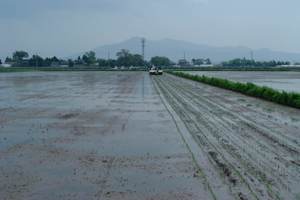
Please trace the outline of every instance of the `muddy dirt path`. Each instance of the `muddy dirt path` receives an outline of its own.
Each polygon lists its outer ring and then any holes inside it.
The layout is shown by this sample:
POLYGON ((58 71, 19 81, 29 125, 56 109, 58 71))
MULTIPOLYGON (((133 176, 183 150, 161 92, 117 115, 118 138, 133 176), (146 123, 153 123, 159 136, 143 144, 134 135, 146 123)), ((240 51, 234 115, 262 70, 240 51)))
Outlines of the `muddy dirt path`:
POLYGON ((1 199, 220 199, 299 199, 300 179, 299 161, 300 137, 300 111, 213 87, 165 74, 161 76, 149 76, 147 72, 116 72, 33 72, 0 74, 0 180, 0 189, 1 199))
POLYGON ((296 109, 288 108, 249 97, 229 91, 216 88, 184 79, 169 75, 152 77, 153 81, 162 97, 162 101, 170 105, 170 110, 174 111, 173 115, 178 116, 179 120, 176 122, 182 124, 180 132, 187 132, 192 135, 200 148, 192 148, 191 153, 195 155, 197 163, 206 178, 208 184, 217 199, 224 199, 224 194, 219 192, 218 186, 227 186, 228 194, 237 199, 292 199, 299 198, 300 162, 300 134, 298 121, 289 123, 283 121, 286 116, 298 119, 300 112, 296 109), (272 113, 264 112, 266 111, 272 111, 272 113), (223 181, 220 185, 219 179, 223 181))

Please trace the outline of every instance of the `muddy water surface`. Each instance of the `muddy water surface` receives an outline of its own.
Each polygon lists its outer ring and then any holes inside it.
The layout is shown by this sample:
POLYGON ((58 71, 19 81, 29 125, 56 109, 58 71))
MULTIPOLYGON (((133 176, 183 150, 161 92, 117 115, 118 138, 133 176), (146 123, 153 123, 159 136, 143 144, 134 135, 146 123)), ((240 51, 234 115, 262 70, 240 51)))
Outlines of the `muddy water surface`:
POLYGON ((1 174, 1 199, 102 199, 111 198, 116 199, 129 198, 156 199, 154 198, 183 199, 210 196, 209 191, 205 191, 201 178, 192 175, 198 173, 194 162, 156 91, 147 72, 28 72, 24 73, 9 73, 1 74, 0 120, 1 174))
POLYGON ((0 74, 0 156, 1 199, 225 199, 300 199, 300 134, 300 110, 279 105, 226 90, 166 74, 159 76, 149 76, 147 72, 112 72, 42 72, 4 73, 0 74))

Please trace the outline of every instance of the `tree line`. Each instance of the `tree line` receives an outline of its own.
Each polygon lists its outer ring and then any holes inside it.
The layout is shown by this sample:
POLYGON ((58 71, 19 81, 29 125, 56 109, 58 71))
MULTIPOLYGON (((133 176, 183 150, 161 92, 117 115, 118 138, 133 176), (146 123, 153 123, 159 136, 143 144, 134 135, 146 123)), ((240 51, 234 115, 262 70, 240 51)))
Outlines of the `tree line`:
POLYGON ((226 67, 227 66, 265 66, 274 67, 280 65, 290 65, 290 62, 286 61, 287 62, 282 61, 278 61, 276 62, 275 60, 269 61, 257 61, 244 59, 237 58, 235 59, 227 61, 229 62, 223 60, 222 65, 226 67))
MULTIPOLYGON (((85 63, 83 64, 89 65, 110 66, 116 66, 114 65, 121 66, 121 65, 126 66, 132 65, 135 66, 141 66, 149 64, 143 59, 142 55, 129 53, 129 50, 123 49, 115 55, 119 58, 115 59, 110 59, 108 60, 100 58, 96 58, 96 56, 95 52, 91 51, 87 52, 83 55, 74 60, 70 59, 66 60, 69 62, 69 66, 71 67, 78 62, 85 63)), ((43 59, 43 58, 37 55, 33 55, 30 59, 28 53, 24 51, 15 51, 12 55, 12 57, 7 56, 5 60, 5 63, 12 62, 17 63, 21 66, 28 67, 34 67, 37 65, 40 67, 52 66, 51 65, 52 62, 64 62, 64 60, 60 59, 59 59, 55 56, 43 59)))
MULTIPOLYGON (((121 49, 121 51, 116 53, 117 59, 107 59, 97 58, 95 52, 91 51, 85 53, 82 57, 78 56, 77 60, 67 59, 70 67, 79 62, 84 63, 87 65, 110 66, 145 66, 149 65, 162 66, 168 66, 172 64, 169 58, 161 56, 152 57, 150 61, 148 62, 143 59, 142 55, 138 54, 131 54, 127 49, 121 49)), ((12 55, 12 57, 6 57, 5 62, 17 62, 20 66, 29 67, 34 67, 38 65, 39 67, 43 67, 51 66, 51 62, 63 62, 63 60, 59 59, 55 56, 43 59, 43 58, 37 55, 33 55, 30 59, 28 53, 24 51, 15 51, 12 55)), ((269 61, 258 61, 237 58, 227 61, 223 61, 220 65, 225 67, 234 66, 266 66, 273 67, 279 65, 290 65, 290 62, 276 61, 275 60, 269 61)), ((209 58, 205 59, 201 58, 196 59, 194 57, 191 61, 192 65, 213 64, 209 58)), ((1 65, 1 59, 0 62, 1 65)))
MULTIPOLYGON (((136 66, 141 66, 145 65, 146 62, 143 60, 142 55, 137 54, 133 54, 129 53, 129 50, 123 49, 122 48, 120 52, 117 52, 116 56, 119 58, 115 59, 105 59, 99 58, 97 59, 94 52, 93 51, 87 52, 82 56, 82 60, 86 62, 88 65, 97 63, 100 66, 127 66, 131 65, 136 66)), ((77 60, 81 60, 79 55, 79 58, 78 56, 77 60)))

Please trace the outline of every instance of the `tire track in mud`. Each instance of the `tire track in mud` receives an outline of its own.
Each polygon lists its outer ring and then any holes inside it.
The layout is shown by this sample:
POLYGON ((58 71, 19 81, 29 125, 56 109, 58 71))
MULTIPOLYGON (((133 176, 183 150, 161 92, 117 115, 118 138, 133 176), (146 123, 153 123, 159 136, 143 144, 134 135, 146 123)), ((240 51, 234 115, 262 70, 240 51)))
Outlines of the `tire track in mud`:
MULTIPOLYGON (((256 121, 254 122, 248 118, 243 115, 239 113, 234 112, 227 109, 223 106, 215 102, 213 102, 209 99, 204 96, 196 94, 189 89, 189 88, 182 86, 178 84, 177 87, 181 88, 183 90, 187 90, 186 94, 193 96, 193 98, 201 98, 203 101, 200 102, 204 105, 199 104, 197 105, 208 110, 209 107, 209 112, 213 112, 216 114, 220 114, 218 115, 229 117, 235 120, 240 120, 235 122, 238 122, 236 123, 242 122, 247 126, 243 126, 246 127, 257 130, 257 132, 261 133, 260 135, 267 138, 268 141, 270 141, 274 143, 281 143, 281 147, 292 153, 292 157, 294 155, 298 157, 299 157, 300 153, 300 150, 296 147, 292 145, 288 144, 291 143, 295 144, 300 147, 300 145, 298 141, 282 134, 282 133, 275 131, 268 127, 256 121), (283 140, 287 140, 288 141, 284 142, 279 138, 274 135, 278 134, 284 138, 283 140), (268 134, 268 131, 274 133, 272 134, 268 134), (258 125, 254 125, 253 123, 257 124, 258 125), (268 138, 272 138, 271 140, 269 139, 268 138), (243 119, 240 118, 242 117, 243 119)), ((217 94, 216 96, 215 94, 214 98, 218 98, 217 94)), ((196 88, 199 89, 201 88, 196 88)))
MULTIPOLYGON (((299 174, 299 168, 297 165, 298 163, 292 160, 290 161, 287 160, 282 157, 277 153, 272 150, 270 151, 276 156, 278 156, 277 158, 275 157, 275 159, 280 160, 280 162, 284 161, 284 165, 288 165, 283 167, 278 165, 271 159, 264 154, 261 155, 264 157, 261 162, 257 161, 255 157, 248 153, 248 158, 252 159, 252 162, 245 162, 246 166, 250 166, 255 169, 260 168, 261 169, 257 171, 254 173, 261 175, 267 183, 267 187, 270 188, 270 185, 274 184, 274 180, 271 179, 275 177, 280 184, 281 184, 283 188, 288 190, 290 193, 294 193, 295 197, 299 198, 299 193, 296 193, 299 191, 297 187, 294 187, 294 191, 298 191, 296 192, 292 192, 291 186, 298 185, 297 182, 299 183, 299 178, 295 177, 300 175, 299 174), (290 171, 286 170, 286 166, 291 165, 291 163, 295 164, 293 165, 292 166, 298 170, 298 173, 291 173, 290 171), (273 172, 274 170, 273 166, 277 167, 276 166, 282 171, 277 172, 277 174, 273 172), (284 180, 280 177, 283 175, 286 176, 286 173, 288 173, 290 177, 284 180), (267 170, 271 178, 267 179, 266 180, 267 175, 261 171, 264 171, 267 170), (291 178, 295 181, 295 185, 290 183, 290 178, 291 178), (260 164, 259 165, 258 167, 252 165, 253 160, 256 164, 260 164), (269 162, 269 166, 264 165, 265 161, 269 162), (285 174, 279 174, 283 172, 285 174)), ((241 120, 239 116, 235 115, 234 112, 232 116, 236 119, 241 120), (236 116, 235 118, 234 115, 236 116)), ((247 152, 236 143, 235 142, 235 146, 238 146, 243 152, 247 152)), ((259 151, 252 146, 250 146, 250 148, 255 149, 256 153, 257 153, 261 154, 259 151)), ((255 140, 251 135, 247 134, 247 137, 251 137, 250 138, 255 140)), ((245 143, 244 144, 248 145, 249 144, 244 141, 246 140, 241 140, 245 143)), ((260 144, 263 147, 267 147, 268 149, 268 146, 260 144)), ((246 121, 249 123, 253 125, 251 121, 246 121)), ((272 142, 270 145, 276 148, 276 146, 272 145, 272 142)), ((181 89, 180 92, 181 92, 186 90, 181 89)), ((260 142, 256 140, 255 142, 259 143, 260 142)), ((240 157, 239 153, 237 156, 240 157)), ((239 135, 235 135, 238 136, 239 138, 239 135)), ((229 110, 226 111, 229 112, 229 110)), ((227 127, 226 128, 229 130, 227 127)), ((253 171, 255 170, 250 170, 253 171)))
MULTIPOLYGON (((155 88, 158 94, 166 109, 169 113, 171 115, 172 119, 174 122, 178 131, 181 135, 182 139, 186 145, 186 146, 191 154, 194 161, 198 169, 202 174, 202 178, 204 179, 204 183, 203 184, 207 185, 208 188, 212 195, 214 199, 217 199, 214 193, 210 184, 207 180, 205 172, 203 171, 201 166, 200 165, 197 161, 194 154, 186 141, 182 133, 180 128, 179 127, 177 122, 165 103, 165 102, 162 98, 159 91, 160 89, 158 87, 157 82, 155 82, 155 88)), ((167 98, 164 94, 162 95, 166 98, 167 98)), ((171 107, 173 108, 172 104, 171 107)), ((209 158, 208 159, 211 161, 209 158)), ((153 82, 153 79, 152 80, 153 82)))
MULTIPOLYGON (((293 139, 289 138, 289 137, 284 135, 279 132, 275 131, 268 127, 262 124, 260 124, 255 121, 255 122, 246 117, 241 114, 237 114, 227 109, 221 105, 206 98, 202 96, 196 95, 193 92, 189 92, 189 95, 191 95, 195 98, 199 97, 204 101, 203 105, 200 105, 197 101, 196 103, 206 109, 208 108, 212 108, 216 109, 214 111, 210 110, 208 111, 213 113, 224 121, 226 121, 228 125, 238 127, 231 123, 227 120, 223 120, 222 116, 226 115, 227 119, 229 117, 235 121, 235 124, 239 124, 239 127, 241 122, 244 126, 240 129, 251 129, 251 133, 258 133, 258 137, 259 136, 263 138, 267 140, 264 140, 271 145, 277 144, 281 149, 287 151, 284 153, 290 153, 290 156, 294 157, 295 159, 299 158, 300 152, 300 151, 295 145, 291 145, 291 143, 296 144, 299 146, 299 143, 293 139), (274 135, 278 134, 284 138, 279 138, 274 135), (286 140, 285 142, 282 140, 286 140), (258 124, 256 125, 253 124, 258 124)), ((185 89, 189 90, 189 89, 185 87, 181 89, 185 90, 185 89)), ((182 86, 177 85, 180 87, 182 86)))
MULTIPOLYGON (((287 136, 282 136, 285 137, 281 140, 273 135, 276 134, 283 135, 282 134, 267 127, 259 123, 260 128, 254 124, 255 122, 246 117, 242 114, 237 115, 236 113, 232 112, 221 105, 206 98, 202 96, 197 95, 189 89, 185 87, 183 89, 180 85, 176 85, 183 90, 179 91, 190 90, 189 94, 196 98, 200 97, 204 101, 204 105, 199 105, 199 102, 194 102, 199 106, 206 109, 211 108, 210 104, 214 105, 211 107, 217 110, 215 111, 209 110, 206 114, 214 113, 221 120, 217 121, 225 128, 229 130, 222 122, 225 122, 229 127, 242 134, 241 136, 247 140, 250 138, 258 145, 257 148, 266 148, 279 160, 286 165, 290 165, 299 171, 300 162, 299 157, 299 150, 295 147, 288 144, 293 143, 297 143, 287 136), (283 156, 283 152, 284 154, 288 153, 295 160, 285 159, 283 156), (231 119, 227 120, 221 117, 225 115, 231 119), (278 152, 278 146, 282 151, 278 152), (257 134, 256 136, 252 136, 252 133, 257 134), (284 139, 289 141, 283 142, 284 139), (242 128, 241 124, 245 125, 242 128), (246 128, 249 131, 245 131, 246 128), (260 142, 261 139, 264 142, 260 142)), ((254 149, 259 153, 255 147, 250 146, 250 148, 254 149)), ((242 139, 245 145, 250 145, 244 142, 246 141, 242 139)), ((274 162, 270 161, 273 165, 277 166, 274 162)), ((261 155, 265 157, 265 153, 261 155)), ((290 176, 295 177, 294 174, 290 176)), ((238 134, 237 137, 241 138, 238 134)))
MULTIPOLYGON (((212 165, 213 165, 216 170, 216 171, 220 173, 220 177, 224 180, 226 179, 226 175, 228 176, 230 181, 235 185, 236 181, 235 179, 231 177, 231 172, 228 167, 228 165, 222 163, 215 157, 214 156, 214 160, 218 160, 217 164, 212 162, 212 160, 209 155, 213 155, 206 152, 208 151, 203 148, 209 149, 212 146, 203 146, 199 145, 203 152, 206 154, 207 158, 212 165)), ((181 119, 184 123, 189 131, 193 136, 195 139, 191 125, 194 122, 189 119, 183 119, 184 112, 178 110, 178 106, 176 112, 177 112, 181 119)), ((232 190, 231 184, 229 184, 228 187, 231 194, 237 199, 237 197, 233 191, 232 190)), ((165 94, 163 90, 164 97, 165 96, 168 100, 170 104, 170 97, 166 96, 166 92, 165 94)), ((176 111, 176 108, 173 106, 177 104, 171 103, 174 110, 175 109, 176 111)), ((205 140, 199 142, 203 142, 202 144, 207 144, 209 143, 205 143, 205 140)), ((202 171, 209 171, 209 169, 206 169, 202 171)), ((242 194, 242 192, 237 192, 240 194, 242 194)), ((245 197, 245 195, 241 195, 244 197, 245 197)), ((214 154, 217 155, 219 154, 214 154)), ((243 198, 246 199, 248 198, 243 198)))
MULTIPOLYGON (((287 185, 291 185, 288 178, 285 181, 272 171, 275 170, 270 168, 266 168, 263 163, 256 160, 252 155, 248 153, 250 159, 258 164, 263 170, 267 170, 270 175, 271 176, 275 177, 282 186, 282 187, 286 189, 290 192, 292 192, 290 186, 287 185)), ((270 186, 269 185, 273 183, 274 185, 274 180, 271 178, 267 179, 267 178, 266 174, 259 170, 257 171, 251 169, 251 168, 255 169, 258 167, 252 166, 254 165, 246 160, 246 162, 242 161, 246 166, 251 166, 250 171, 253 171, 256 175, 258 174, 262 177, 264 181, 267 181, 267 187, 271 190, 270 186)), ((281 171, 284 171, 284 173, 288 173, 292 179, 299 183, 299 178, 297 178, 294 174, 289 172, 284 169, 281 168, 281 171)), ((281 167, 278 165, 273 161, 269 158, 264 155, 266 154, 262 154, 265 157, 264 161, 269 161, 271 166, 272 165, 276 166, 281 167)), ((287 161, 275 152, 272 151, 273 154, 281 158, 280 159, 285 161, 285 163, 290 162, 288 161, 287 161)), ((236 142, 234 146, 238 146, 243 152, 247 152, 242 148, 236 142)), ((299 168, 295 166, 299 164, 294 162, 296 161, 291 161, 291 163, 296 164, 292 167, 296 167, 299 172, 299 168)), ((295 196, 295 197, 299 198, 299 193, 293 192, 295 196)), ((232 145, 231 147, 230 145, 229 150, 236 150, 237 149, 232 149, 232 145)), ((261 154, 258 150, 256 149, 254 150, 258 153, 261 154)), ((244 141, 243 139, 244 144, 249 144, 244 141)), ((237 156, 241 158, 241 157, 238 153, 237 156)), ((253 149, 254 149, 253 146, 249 146, 253 149)), ((234 151, 234 155, 235 154, 237 153, 234 151)), ((250 137, 252 136, 248 135, 246 135, 250 137)), ((266 147, 265 145, 262 147, 266 147)), ((294 184, 297 185, 297 184, 298 183, 294 184)), ((290 153, 290 148, 289 151, 290 153)))
MULTIPOLYGON (((201 134, 197 134, 198 139, 202 138, 200 143, 205 144, 203 147, 205 153, 210 156, 210 157, 215 163, 216 169, 221 172, 226 179, 225 180, 227 183, 230 191, 234 194, 239 194, 239 196, 243 196, 243 199, 249 199, 245 196, 248 196, 250 200, 254 198, 258 199, 257 195, 255 194, 250 186, 244 178, 240 174, 230 162, 225 158, 232 156, 229 154, 225 157, 218 149, 223 148, 220 146, 215 146, 219 144, 211 141, 215 139, 211 135, 207 135, 204 133, 209 131, 207 130, 201 130, 198 126, 193 119, 190 118, 190 114, 188 109, 182 110, 180 106, 174 101, 174 98, 180 101, 174 94, 173 99, 170 95, 168 99, 170 104, 175 105, 173 108, 180 111, 177 112, 182 116, 182 120, 189 126, 190 134, 194 135, 200 131, 201 134), (239 185, 246 182, 246 185, 249 189, 249 191, 243 191, 244 188, 239 185), (195 130, 196 127, 196 132, 195 130)), ((164 95, 168 95, 169 90, 164 88, 163 86, 159 84, 162 91, 164 95)), ((181 102, 185 109, 188 104, 181 102)), ((206 127, 204 126, 202 129, 206 127)))
POLYGON ((103 189, 104 190, 106 186, 106 184, 109 174, 111 170, 112 163, 114 162, 115 158, 116 157, 112 157, 109 162, 108 164, 108 168, 104 179, 103 182, 102 186, 100 190, 95 196, 95 198, 96 196, 98 200, 100 200, 103 189))
MULTIPOLYGON (((267 142, 272 146, 279 144, 279 147, 286 151, 291 153, 290 155, 296 159, 299 157, 299 149, 291 145, 288 144, 294 141, 286 136, 283 136, 289 140, 289 141, 284 142, 272 134, 271 134, 266 131, 273 132, 277 132, 265 126, 261 128, 260 128, 253 123, 257 123, 252 121, 243 116, 244 119, 241 119, 241 117, 230 111, 220 107, 220 105, 216 106, 216 103, 205 99, 206 98, 202 97, 201 98, 205 101, 202 105, 197 102, 195 102, 199 108, 200 107, 207 109, 209 108, 213 108, 216 110, 208 110, 210 111, 205 114, 213 113, 219 118, 223 121, 225 121, 227 125, 231 126, 231 128, 238 128, 238 126, 234 124, 239 124, 241 131, 242 132, 247 135, 244 137, 252 137, 249 134, 244 132, 243 129, 250 129, 252 134, 255 129, 254 133, 258 133, 258 136, 263 138, 267 142), (222 116, 226 115, 227 118, 230 117, 231 122, 233 119, 234 123, 232 123, 222 117, 222 116), (244 126, 242 128, 240 124, 241 122, 244 126)), ((199 95, 195 95, 192 91, 188 94, 191 95, 195 98, 200 97, 199 95)), ((190 89, 184 88, 181 89, 184 90, 188 90, 190 89)), ((273 148, 277 149, 277 147, 276 146, 273 148)), ((181 86, 178 85, 179 89, 181 86)), ((275 153, 277 156, 279 155, 275 153)), ((296 144, 298 144, 297 141, 296 144)))
MULTIPOLYGON (((256 127, 256 134, 263 139, 262 142, 252 137, 253 129, 247 128, 247 124, 251 124, 256 123, 248 119, 245 119, 229 110, 222 108, 216 103, 194 91, 189 88, 183 86, 182 82, 179 83, 174 79, 167 76, 153 78, 164 95, 169 97, 167 99, 170 104, 177 105, 172 108, 177 109, 179 114, 183 116, 183 120, 191 127, 191 120, 204 132, 203 136, 196 134, 199 143, 204 147, 209 143, 218 147, 215 151, 206 150, 225 176, 227 176, 230 183, 234 183, 236 178, 229 177, 231 176, 236 177, 240 176, 240 181, 246 185, 253 195, 257 197, 255 192, 251 192, 253 187, 261 198, 269 197, 281 199, 282 195, 286 197, 298 198, 297 187, 292 188, 291 183, 286 179, 280 178, 288 173, 289 177, 293 179, 296 186, 299 181, 299 168, 296 167, 298 173, 287 171, 284 166, 288 161, 283 158, 283 153, 288 153, 292 156, 298 153, 295 148, 289 149, 283 148, 284 152, 278 151, 274 145, 270 145, 275 141, 269 141, 267 137, 262 134, 266 132, 265 128, 256 127), (268 152, 271 148, 271 153, 280 158, 274 161, 268 157, 266 158, 264 153, 260 153, 262 147, 266 148, 268 152), (259 159, 255 159, 257 155, 252 156, 252 152, 259 153, 259 159), (231 163, 238 164, 238 171, 231 163), (261 191, 262 183, 266 191, 261 191), (223 160, 218 159, 219 153, 223 160), (221 154, 217 149, 222 149, 222 154, 221 154), (226 165, 226 158, 230 160, 226 165), (254 141, 247 143, 249 139, 254 141), (274 171, 275 166, 279 169, 274 171), (229 165, 233 171, 230 171, 229 165), (188 119, 185 115, 189 115, 188 119), (227 116, 225 120, 223 116, 227 116), (248 145, 246 149, 244 145, 248 145)), ((244 199, 250 194, 239 193, 236 189, 237 196, 244 199)), ((293 167, 298 166, 292 163, 293 167)), ((190 134, 195 134, 192 130, 190 134)), ((292 161, 288 163, 298 162, 292 161)))

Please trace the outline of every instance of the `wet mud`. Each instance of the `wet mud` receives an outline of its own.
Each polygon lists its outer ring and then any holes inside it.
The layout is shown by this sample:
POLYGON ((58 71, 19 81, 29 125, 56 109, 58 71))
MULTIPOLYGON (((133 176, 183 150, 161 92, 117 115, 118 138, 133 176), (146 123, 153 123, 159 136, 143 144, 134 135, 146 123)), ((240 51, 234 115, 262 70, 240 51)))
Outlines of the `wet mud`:
POLYGON ((0 85, 0 155, 1 199, 224 199, 299 199, 300 187, 300 150, 300 110, 279 105, 166 74, 159 76, 149 76, 147 72, 26 72, 1 74, 0 85))
MULTIPOLYGON (((215 170, 219 177, 215 177, 223 182, 227 187, 227 193, 230 199, 299 199, 299 193, 300 189, 299 184, 299 165, 294 163, 299 163, 300 144, 299 143, 300 136, 298 120, 288 120, 294 118, 299 118, 300 110, 298 109, 289 108, 255 98, 248 97, 234 92, 213 87, 200 83, 170 75, 166 75, 162 77, 152 77, 154 83, 162 97, 162 101, 169 105, 176 115, 181 119, 177 123, 183 123, 181 132, 186 132, 192 135, 199 148, 194 148, 191 153, 198 155, 205 154, 204 158, 200 158, 196 161, 205 176, 214 196, 218 199, 228 199, 218 192, 217 183, 211 173, 211 169, 215 170)), ((187 146, 194 145, 193 142, 187 142, 187 146)))

